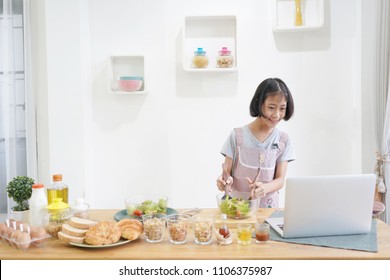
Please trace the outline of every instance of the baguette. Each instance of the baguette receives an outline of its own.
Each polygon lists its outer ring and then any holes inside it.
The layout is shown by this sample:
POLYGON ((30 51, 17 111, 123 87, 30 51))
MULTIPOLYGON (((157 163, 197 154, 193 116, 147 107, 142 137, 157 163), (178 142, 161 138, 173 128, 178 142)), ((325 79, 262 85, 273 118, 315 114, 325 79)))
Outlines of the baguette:
POLYGON ((59 240, 69 243, 69 242, 81 244, 84 242, 84 237, 80 237, 74 236, 69 235, 61 231, 59 233, 58 231, 58 236, 59 240))
POLYGON ((85 219, 73 216, 73 217, 70 218, 69 223, 72 227, 80 229, 88 229, 97 223, 96 221, 88 220, 90 219, 85 219))
POLYGON ((72 226, 69 224, 66 223, 62 225, 62 232, 68 235, 76 237, 85 237, 86 233, 89 230, 87 229, 82 229, 76 228, 72 226))

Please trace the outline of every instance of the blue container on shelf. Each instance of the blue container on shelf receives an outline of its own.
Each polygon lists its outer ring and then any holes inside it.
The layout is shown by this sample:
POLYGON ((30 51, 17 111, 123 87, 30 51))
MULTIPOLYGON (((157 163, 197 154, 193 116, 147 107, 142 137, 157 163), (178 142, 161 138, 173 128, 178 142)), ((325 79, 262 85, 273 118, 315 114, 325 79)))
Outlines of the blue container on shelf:
POLYGON ((121 76, 120 75, 119 80, 137 80, 142 81, 143 79, 143 77, 135 76, 121 76))

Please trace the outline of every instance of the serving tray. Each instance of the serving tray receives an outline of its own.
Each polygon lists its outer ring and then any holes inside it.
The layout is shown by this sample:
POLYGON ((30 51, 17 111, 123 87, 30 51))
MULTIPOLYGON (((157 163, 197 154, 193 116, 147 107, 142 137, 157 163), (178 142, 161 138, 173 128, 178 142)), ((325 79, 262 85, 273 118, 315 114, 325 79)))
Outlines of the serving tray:
POLYGON ((117 242, 112 244, 102 245, 91 245, 84 243, 77 243, 69 242, 70 245, 83 248, 91 248, 95 249, 102 248, 108 248, 113 247, 120 246, 124 244, 126 244, 132 241, 133 240, 122 239, 117 242))

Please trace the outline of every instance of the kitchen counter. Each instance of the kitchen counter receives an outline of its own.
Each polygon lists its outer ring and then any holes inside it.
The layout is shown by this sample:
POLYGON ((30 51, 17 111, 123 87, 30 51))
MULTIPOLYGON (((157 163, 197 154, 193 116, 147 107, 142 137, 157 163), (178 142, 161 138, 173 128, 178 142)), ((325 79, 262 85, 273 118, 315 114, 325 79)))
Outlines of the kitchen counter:
MULTIPOLYGON (((12 247, 4 242, 0 242, 0 260, 34 259, 43 260, 53 259, 58 260, 66 259, 79 260, 97 260, 110 259, 114 260, 135 259, 139 260, 148 259, 157 259, 174 260, 178 259, 189 260, 195 259, 204 260, 218 259, 247 260, 261 259, 276 260, 297 259, 301 260, 310 259, 329 259, 333 260, 340 259, 390 259, 390 226, 378 220, 377 225, 378 252, 374 253, 354 250, 349 250, 271 241, 265 244, 255 244, 253 239, 252 245, 238 245, 235 236, 235 225, 246 220, 232 220, 228 219, 234 235, 233 244, 225 246, 220 246, 215 242, 209 245, 196 245, 191 235, 186 244, 178 245, 170 244, 167 232, 164 239, 161 243, 150 244, 145 241, 144 235, 141 235, 139 239, 123 245, 115 247, 100 249, 74 247, 70 245, 66 245, 55 238, 49 238, 42 248, 35 247, 31 247, 25 252, 12 247)), ((114 220, 113 217, 119 210, 90 210, 90 218, 102 221, 114 220)), ((256 215, 256 219, 263 220, 270 215, 276 209, 259 209, 256 215)), ((208 214, 215 215, 218 209, 202 209, 202 214, 208 214)), ((253 222, 255 219, 247 221, 253 222)), ((179 210, 180 213, 185 210, 179 210)))

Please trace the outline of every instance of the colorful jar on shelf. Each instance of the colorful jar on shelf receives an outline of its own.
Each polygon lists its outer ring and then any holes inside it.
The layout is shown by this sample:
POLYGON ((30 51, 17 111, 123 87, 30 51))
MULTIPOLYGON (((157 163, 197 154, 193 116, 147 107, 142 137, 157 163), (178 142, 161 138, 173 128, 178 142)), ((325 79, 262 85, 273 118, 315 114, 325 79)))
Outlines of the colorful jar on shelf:
POLYGON ((208 65, 209 61, 208 57, 203 49, 204 48, 198 48, 194 53, 192 60, 192 67, 195 68, 206 68, 208 65))
POLYGON ((223 48, 219 51, 219 55, 217 57, 217 67, 220 68, 230 68, 233 66, 234 60, 233 56, 231 55, 231 51, 226 48, 228 47, 221 47, 223 48))

